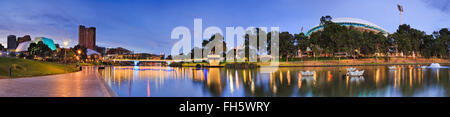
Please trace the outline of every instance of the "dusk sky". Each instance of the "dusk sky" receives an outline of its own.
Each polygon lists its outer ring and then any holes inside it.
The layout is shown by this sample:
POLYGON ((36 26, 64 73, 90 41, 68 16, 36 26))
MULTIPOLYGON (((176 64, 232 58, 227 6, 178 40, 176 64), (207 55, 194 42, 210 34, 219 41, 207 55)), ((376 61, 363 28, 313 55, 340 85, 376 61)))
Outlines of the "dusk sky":
POLYGON ((414 28, 422 30, 429 34, 442 28, 450 28, 450 0, 444 0, 321 0, 223 0, 101 0, 0 0, 0 43, 6 47, 6 39, 7 35, 23 36, 29 34, 33 38, 42 36, 54 39, 56 43, 61 43, 65 40, 70 40, 70 47, 78 44, 78 25, 93 26, 97 28, 97 45, 105 47, 123 47, 137 52, 156 53, 164 52, 168 54, 172 46, 177 40, 170 40, 171 30, 178 26, 187 26, 192 32, 194 18, 203 18, 203 29, 209 26, 218 26, 224 31, 226 26, 241 26, 246 28, 250 26, 279 27, 281 31, 287 31, 291 33, 299 33, 301 28, 304 27, 304 32, 317 25, 321 16, 329 15, 334 18, 345 17, 352 17, 367 20, 380 26, 392 33, 396 30, 399 24, 399 14, 396 4, 404 5, 403 23, 409 24, 414 28))

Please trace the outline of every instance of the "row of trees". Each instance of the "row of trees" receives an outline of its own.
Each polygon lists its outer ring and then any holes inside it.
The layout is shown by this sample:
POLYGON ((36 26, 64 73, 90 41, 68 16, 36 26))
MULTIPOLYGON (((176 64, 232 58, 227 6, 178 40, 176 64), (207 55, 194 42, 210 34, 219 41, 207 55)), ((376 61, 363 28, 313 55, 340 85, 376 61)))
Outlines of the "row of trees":
MULTIPOLYGON (((387 55, 396 52, 402 53, 407 56, 416 56, 419 54, 428 58, 433 57, 444 58, 448 58, 449 56, 448 44, 450 40, 449 35, 450 33, 446 27, 429 35, 422 31, 412 28, 406 24, 400 25, 396 32, 388 35, 381 32, 376 33, 372 31, 363 31, 354 27, 343 26, 332 22, 330 16, 325 16, 320 19, 321 23, 324 27, 323 30, 315 32, 307 36, 303 33, 291 34, 288 32, 271 32, 267 33, 257 28, 251 31, 248 31, 244 38, 245 39, 244 50, 240 50, 232 49, 226 52, 226 44, 223 39, 223 35, 217 34, 208 40, 204 40, 201 47, 194 47, 191 52, 203 52, 202 57, 212 53, 216 55, 214 45, 208 43, 215 42, 215 44, 223 43, 223 52, 222 54, 234 52, 235 56, 240 51, 245 51, 245 58, 250 58, 250 53, 255 53, 260 54, 264 53, 260 47, 267 47, 267 53, 270 54, 271 42, 271 35, 278 33, 279 37, 279 47, 280 57, 288 60, 288 58, 293 58, 299 54, 298 50, 306 51, 307 49, 312 51, 313 56, 322 55, 333 57, 338 53, 355 58, 360 56, 375 57, 380 54, 387 55), (251 36, 255 37, 258 43, 255 45, 248 44, 251 36), (267 36, 267 41, 260 42, 261 36, 267 36), (214 40, 215 36, 219 36, 218 40, 214 40), (264 44, 261 46, 258 44, 264 44)), ((189 53, 193 59, 194 55, 189 53)))
POLYGON ((405 25, 400 25, 398 30, 393 34, 388 36, 388 38, 393 40, 393 43, 401 53, 402 52, 407 55, 415 55, 419 53, 423 56, 428 58, 430 57, 447 58, 449 57, 448 48, 448 44, 450 40, 450 33, 448 29, 444 28, 439 31, 435 31, 430 35, 425 34, 425 32, 412 28, 408 25, 404 24, 405 25))

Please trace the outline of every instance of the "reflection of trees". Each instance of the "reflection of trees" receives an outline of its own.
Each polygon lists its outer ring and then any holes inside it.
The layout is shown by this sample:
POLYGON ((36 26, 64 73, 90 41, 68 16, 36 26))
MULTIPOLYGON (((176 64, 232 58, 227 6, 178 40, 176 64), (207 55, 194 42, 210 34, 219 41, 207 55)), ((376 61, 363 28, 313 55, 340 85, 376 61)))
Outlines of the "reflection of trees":
POLYGON ((153 82, 163 84, 165 80, 190 80, 195 84, 202 86, 201 90, 213 96, 236 96, 245 96, 250 97, 255 96, 259 97, 272 96, 305 96, 328 97, 357 96, 414 96, 419 93, 429 91, 436 87, 444 89, 445 96, 450 96, 449 83, 449 73, 448 69, 435 70, 431 69, 423 69, 404 66, 399 66, 394 70, 390 70, 385 66, 380 66, 374 67, 357 67, 357 69, 366 70, 364 78, 360 79, 354 79, 345 77, 347 67, 323 67, 301 68, 279 68, 278 71, 270 73, 262 73, 257 69, 252 69, 236 70, 221 68, 209 68, 205 69, 185 68, 176 68, 171 72, 157 69, 168 69, 165 67, 158 68, 150 67, 157 70, 151 70, 139 72, 135 72, 131 69, 119 69, 106 68, 104 72, 100 72, 104 78, 115 84, 124 86, 125 88, 133 81, 130 79, 140 80, 144 78, 148 78, 153 82), (312 77, 302 77, 299 72, 306 70, 315 70, 316 74, 312 77))
POLYGON ((293 85, 295 77, 293 77, 293 72, 288 71, 284 72, 279 71, 271 73, 265 74, 258 73, 256 69, 250 71, 249 74, 242 74, 246 76, 242 76, 248 78, 250 82, 244 84, 245 97, 246 96, 255 96, 259 97, 268 96, 280 96, 284 97, 291 96, 294 90, 294 85, 293 85), (255 77, 250 77, 250 76, 254 76, 255 77))
POLYGON ((374 69, 365 68, 366 72, 365 77, 361 78, 357 78, 345 77, 346 71, 345 67, 332 67, 330 68, 314 68, 317 74, 315 84, 314 86, 310 87, 305 86, 308 82, 305 83, 304 80, 299 81, 299 85, 298 96, 309 96, 328 97, 332 97, 355 96, 376 96, 376 94, 382 93, 381 90, 386 88, 389 84, 388 85, 389 80, 385 77, 387 72, 383 69, 378 67, 372 68, 374 69))
MULTIPOLYGON (((394 75, 391 74, 393 87, 400 92, 402 96, 434 96, 432 95, 414 95, 423 92, 428 93, 436 88, 441 88, 445 90, 445 94, 448 96, 449 95, 449 91, 447 90, 449 81, 448 77, 448 73, 439 73, 443 70, 436 69, 428 69, 414 68, 414 66, 406 66, 403 68, 399 68, 392 72, 394 75), (436 87, 436 85, 439 85, 443 87, 436 87)), ((443 71, 447 71, 448 70, 444 70, 443 71)))
POLYGON ((207 78, 205 80, 207 81, 203 81, 203 86, 207 87, 202 89, 205 90, 207 90, 211 92, 212 96, 213 96, 217 97, 222 96, 223 89, 226 87, 226 81, 225 81, 220 77, 223 76, 225 74, 223 69, 222 71, 221 68, 211 68, 206 71, 208 72, 203 74, 206 74, 207 78))
MULTIPOLYGON (((448 83, 449 85, 448 73, 444 73, 449 71, 442 69, 431 69, 409 68, 404 68, 400 73, 403 77, 396 78, 398 83, 399 87, 398 87, 401 92, 403 96, 413 96, 417 93, 429 91, 426 89, 434 90, 430 88, 441 88, 445 90, 445 96, 449 96, 450 92, 447 89, 449 88, 448 83), (441 87, 436 87, 436 85, 443 86, 441 87)), ((426 95, 419 95, 422 96, 428 96, 426 95)))
POLYGON ((438 84, 442 86, 443 89, 445 89, 445 95, 446 97, 450 97, 450 89, 449 91, 450 87, 449 85, 450 79, 450 70, 446 69, 442 69, 444 70, 441 70, 439 76, 441 79, 440 78, 438 84), (448 73, 445 73, 446 72, 448 73))

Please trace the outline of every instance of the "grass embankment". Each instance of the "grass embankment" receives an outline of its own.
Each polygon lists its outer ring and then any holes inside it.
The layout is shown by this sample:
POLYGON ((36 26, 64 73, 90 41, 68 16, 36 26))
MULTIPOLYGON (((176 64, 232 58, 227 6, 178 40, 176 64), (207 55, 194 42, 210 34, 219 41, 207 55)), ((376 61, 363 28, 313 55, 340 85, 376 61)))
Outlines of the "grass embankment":
POLYGON ((0 78, 8 78, 9 76, 9 69, 11 65, 12 67, 12 78, 24 77, 39 76, 57 74, 68 73, 80 70, 74 65, 69 65, 59 64, 47 62, 38 61, 22 59, 0 57, 0 78))

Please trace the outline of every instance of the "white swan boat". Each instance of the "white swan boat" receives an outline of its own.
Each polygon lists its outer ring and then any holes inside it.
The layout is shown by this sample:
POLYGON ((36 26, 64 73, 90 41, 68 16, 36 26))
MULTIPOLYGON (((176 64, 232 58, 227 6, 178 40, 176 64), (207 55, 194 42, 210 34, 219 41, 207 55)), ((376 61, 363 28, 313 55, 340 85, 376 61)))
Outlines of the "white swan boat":
POLYGON ((349 72, 352 72, 356 70, 356 68, 347 68, 348 73, 349 72))
POLYGON ((351 77, 358 76, 363 76, 364 72, 364 70, 360 71, 356 70, 355 71, 349 72, 346 74, 349 76, 353 76, 351 77))
POLYGON ((316 71, 300 71, 301 75, 304 76, 313 76, 315 72, 316 71))
POLYGON ((389 69, 393 70, 393 69, 397 68, 394 66, 390 66, 389 69))

